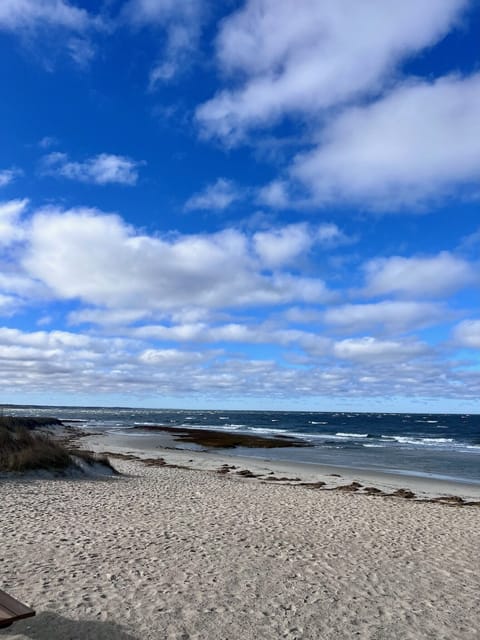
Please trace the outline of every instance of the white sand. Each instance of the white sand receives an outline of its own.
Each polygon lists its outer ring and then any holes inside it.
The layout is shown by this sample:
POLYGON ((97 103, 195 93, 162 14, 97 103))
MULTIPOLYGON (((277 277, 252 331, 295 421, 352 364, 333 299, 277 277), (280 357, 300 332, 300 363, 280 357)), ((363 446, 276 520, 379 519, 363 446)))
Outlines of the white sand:
POLYGON ((233 640, 296 638, 317 640, 362 638, 389 640, 403 639, 478 639, 480 626, 480 508, 457 507, 268 484, 229 475, 165 468, 147 468, 140 464, 121 462, 118 467, 134 475, 114 480, 6 480, 0 482, 0 587, 37 608, 37 617, 0 632, 0 638, 42 640, 212 639, 233 640))

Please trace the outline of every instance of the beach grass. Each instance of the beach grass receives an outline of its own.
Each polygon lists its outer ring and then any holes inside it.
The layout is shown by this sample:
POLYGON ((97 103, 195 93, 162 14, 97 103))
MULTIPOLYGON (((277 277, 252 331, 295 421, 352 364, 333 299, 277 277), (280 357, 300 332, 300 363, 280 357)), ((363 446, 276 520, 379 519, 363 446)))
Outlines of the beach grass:
POLYGON ((49 426, 62 424, 59 420, 52 418, 39 418, 4 416, 0 416, 0 472, 22 472, 39 470, 62 471, 72 467, 78 467, 75 458, 91 466, 98 463, 111 467, 107 457, 99 458, 90 452, 82 451, 72 451, 61 442, 56 440, 44 431, 34 431, 49 426))

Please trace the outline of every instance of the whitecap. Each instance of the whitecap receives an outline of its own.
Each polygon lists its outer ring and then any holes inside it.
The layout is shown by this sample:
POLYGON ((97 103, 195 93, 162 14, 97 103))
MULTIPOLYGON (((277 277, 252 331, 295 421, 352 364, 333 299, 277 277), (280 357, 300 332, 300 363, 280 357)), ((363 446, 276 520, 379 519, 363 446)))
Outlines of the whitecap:
POLYGON ((358 438, 367 438, 369 434, 359 434, 342 432, 338 432, 334 435, 341 437, 358 438))

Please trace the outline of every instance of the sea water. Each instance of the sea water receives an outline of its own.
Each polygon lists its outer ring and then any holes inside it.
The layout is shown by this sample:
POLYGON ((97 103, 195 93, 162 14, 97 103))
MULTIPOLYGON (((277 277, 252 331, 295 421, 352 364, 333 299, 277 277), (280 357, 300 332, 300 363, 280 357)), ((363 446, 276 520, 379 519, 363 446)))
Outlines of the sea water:
MULTIPOLYGON (((162 425, 187 428, 201 428, 261 435, 292 435, 312 446, 303 448, 290 447, 277 449, 228 449, 229 455, 247 455, 260 458, 324 464, 441 478, 480 483, 480 415, 443 414, 323 412, 230 411, 79 407, 38 407, 18 406, 2 408, 5 414, 20 415, 52 416, 67 421, 75 421, 75 426, 87 430, 114 432, 137 437, 142 434, 141 425, 162 425)), ((176 441, 175 447, 190 448, 189 444, 176 441)), ((150 440, 154 434, 146 430, 150 440)))

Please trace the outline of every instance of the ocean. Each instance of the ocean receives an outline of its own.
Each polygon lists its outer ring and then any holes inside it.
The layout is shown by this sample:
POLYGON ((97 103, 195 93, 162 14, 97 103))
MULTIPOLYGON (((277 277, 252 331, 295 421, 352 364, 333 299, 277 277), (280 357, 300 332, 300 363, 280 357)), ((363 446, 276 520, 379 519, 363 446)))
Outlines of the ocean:
MULTIPOLYGON (((464 414, 431 414, 256 411, 139 409, 131 408, 51 407, 17 406, 3 408, 3 414, 49 416, 73 422, 80 429, 114 432, 138 437, 143 431, 131 428, 140 425, 161 425, 202 428, 242 432, 260 435, 291 435, 306 441, 313 446, 307 448, 255 449, 228 449, 229 455, 246 455, 260 458, 325 464, 419 476, 449 479, 459 481, 480 483, 480 415, 464 414)), ((176 442, 175 446, 186 449, 199 447, 186 443, 176 442)), ((152 431, 144 434, 152 438, 152 431)))

